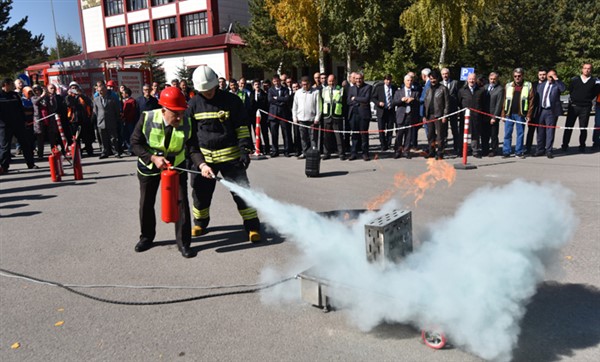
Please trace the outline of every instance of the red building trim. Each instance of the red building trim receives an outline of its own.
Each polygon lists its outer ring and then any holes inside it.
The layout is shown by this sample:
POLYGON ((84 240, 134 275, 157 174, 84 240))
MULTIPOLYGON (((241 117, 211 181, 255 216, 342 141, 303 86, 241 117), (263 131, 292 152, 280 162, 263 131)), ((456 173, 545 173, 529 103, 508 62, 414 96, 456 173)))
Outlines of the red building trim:
POLYGON ((218 4, 217 0, 207 0, 207 8, 208 30, 208 35, 213 36, 219 33, 219 23, 218 4))

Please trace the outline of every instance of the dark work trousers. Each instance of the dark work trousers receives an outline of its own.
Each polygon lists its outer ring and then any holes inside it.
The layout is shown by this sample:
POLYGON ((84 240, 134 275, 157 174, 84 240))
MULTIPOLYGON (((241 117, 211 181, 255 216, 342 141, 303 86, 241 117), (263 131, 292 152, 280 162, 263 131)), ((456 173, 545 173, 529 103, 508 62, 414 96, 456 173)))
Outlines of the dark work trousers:
MULTIPOLYGON (((583 107, 570 104, 568 109, 565 127, 573 127, 577 118, 579 119, 579 127, 584 128, 588 127, 589 119, 591 111, 591 105, 583 107)), ((573 130, 571 129, 565 129, 563 136, 562 147, 568 147, 573 130)), ((587 136, 587 130, 580 130, 579 145, 581 147, 585 147, 586 140, 587 136)))
POLYGON ((337 147, 337 152, 339 156, 344 156, 343 139, 343 134, 339 132, 343 127, 343 118, 333 118, 333 117, 324 119, 324 129, 328 130, 332 130, 335 132, 324 132, 324 154, 329 155, 334 152, 333 145, 335 144, 337 147))
POLYGON ((377 118, 380 144, 382 150, 386 150, 391 147, 393 132, 391 131, 383 131, 394 128, 395 118, 395 111, 391 109, 384 109, 380 117, 377 118))
POLYGON ((292 124, 293 132, 292 131, 293 137, 293 146, 290 152, 295 152, 298 157, 302 152, 301 135, 300 128, 297 124, 292 124))
MULTIPOLYGON (((450 127, 453 139, 453 150, 456 155, 461 154, 462 150, 463 136, 464 130, 460 127, 461 123, 459 122, 459 118, 456 114, 448 117, 450 123, 450 127)), ((445 142, 447 145, 447 138, 445 142)))
POLYGON ((448 126, 447 121, 443 123, 441 119, 436 119, 433 123, 429 123, 427 136, 429 145, 429 156, 434 156, 437 149, 437 155, 442 155, 445 147, 444 141, 446 138, 448 126))
POLYGON ((279 129, 281 128, 283 139, 283 147, 284 153, 289 153, 291 148, 292 141, 291 140, 291 130, 289 122, 274 119, 269 120, 271 134, 272 146, 272 153, 279 155, 279 129))
POLYGON ((410 114, 405 114, 402 122, 397 123, 396 127, 402 129, 398 129, 396 133, 396 137, 394 147, 394 152, 409 152, 410 148, 410 141, 411 133, 415 131, 415 127, 404 128, 410 125, 411 117, 410 119, 410 114))
MULTIPOLYGON (((525 152, 531 154, 532 152, 533 141, 535 137, 535 133, 541 131, 538 129, 538 125, 540 122, 540 117, 533 117, 529 120, 527 128, 527 133, 525 143, 525 152)), ((540 145, 538 142, 537 147, 538 148, 537 152, 544 149, 544 145, 540 145)))
MULTIPOLYGON (((210 208, 211 203, 216 184, 216 180, 207 178, 197 174, 191 176, 193 203, 194 210, 206 210, 206 217, 202 218, 194 218, 194 224, 206 229, 210 220, 208 209, 210 208)), ((249 182, 246 171, 239 161, 233 161, 215 164, 208 163, 207 165, 211 167, 216 177, 220 172, 224 179, 245 187, 249 187, 249 182)), ((244 220, 244 227, 247 232, 252 231, 258 231, 260 227, 260 222, 258 217, 244 220)), ((244 200, 235 193, 231 192, 235 203, 236 203, 238 211, 242 211, 251 209, 244 200)))
MULTIPOLYGON (((260 152, 267 155, 270 151, 269 130, 269 124, 268 115, 261 112, 260 125, 261 139, 260 152)), ((256 123, 252 121, 252 130, 254 134, 254 141, 256 141, 256 123)))
MULTIPOLYGON (((161 179, 160 175, 152 176, 144 176, 138 173, 138 178, 140 186, 140 199, 139 212, 141 233, 140 236, 140 241, 146 241, 153 242, 156 234, 156 220, 154 207, 161 179)), ((180 249, 184 246, 190 246, 191 240, 191 226, 189 205, 187 189, 187 173, 184 172, 179 174, 179 195, 178 199, 179 213, 179 219, 175 224, 175 228, 176 242, 180 249)))
POLYGON ((540 127, 537 132, 537 153, 543 152, 546 154, 551 154, 552 152, 555 133, 555 128, 557 121, 557 117, 553 115, 551 109, 542 109, 539 119, 539 124, 541 125, 550 126, 548 127, 540 127))
POLYGON ((301 153, 304 154, 310 149, 314 146, 316 148, 316 144, 314 141, 314 136, 313 121, 303 121, 299 120, 298 123, 300 125, 296 126, 299 128, 301 137, 301 153))
POLYGON ((350 116, 350 127, 353 132, 361 132, 359 133, 352 133, 352 139, 351 154, 356 156, 359 151, 359 146, 362 148, 362 155, 369 156, 369 136, 368 132, 370 121, 369 119, 362 119, 360 115, 356 112, 353 112, 350 116))
POLYGON ((471 115, 470 124, 471 143, 472 155, 480 155, 482 150, 480 141, 482 128, 481 124, 482 120, 478 115, 471 115))
POLYGON ((491 124, 491 119, 489 120, 490 124, 490 134, 491 150, 495 155, 498 151, 499 143, 499 132, 500 120, 496 119, 493 124, 492 122, 491 124))
POLYGON ((85 150, 88 156, 93 156, 93 150, 94 132, 92 123, 89 121, 85 121, 81 123, 70 123, 71 133, 76 136, 79 131, 78 138, 78 142, 85 144, 85 150))
MULTIPOLYGON (((351 149, 350 140, 351 142, 351 134, 349 133, 344 133, 343 136, 343 144, 345 152, 349 152, 351 149)), ((343 124, 343 131, 350 131, 351 129, 350 124, 349 117, 344 117, 343 124)), ((343 113, 346 114, 347 112, 343 113)))
POLYGON ((121 145, 119 142, 118 129, 112 128, 104 128, 100 129, 100 133, 102 148, 102 155, 120 154, 122 153, 121 149, 121 145))
MULTIPOLYGON (((410 147, 412 147, 416 149, 418 149, 418 132, 422 127, 423 129, 423 125, 418 125, 420 126, 413 127, 414 131, 415 132, 411 132, 410 137, 410 147)), ((422 117, 420 117, 420 120, 422 120, 422 117)), ((426 131, 426 137, 428 133, 426 131)))
POLYGON ((57 126, 55 121, 52 116, 51 118, 34 123, 34 130, 36 138, 37 144, 37 155, 40 160, 44 157, 44 148, 45 140, 47 137, 51 149, 55 146, 59 146, 58 138, 59 138, 57 126))
MULTIPOLYGON (((491 136, 492 128, 489 117, 487 117, 482 115, 479 120, 480 124, 481 147, 481 155, 488 155, 490 151, 490 140, 491 136)), ((496 151, 495 150, 492 146, 492 150, 496 151)))
POLYGON ((28 167, 32 167, 34 163, 31 135, 26 129, 24 123, 21 121, 8 119, 0 120, 0 166, 6 171, 9 169, 11 160, 11 153, 12 137, 15 136, 20 144, 28 167))

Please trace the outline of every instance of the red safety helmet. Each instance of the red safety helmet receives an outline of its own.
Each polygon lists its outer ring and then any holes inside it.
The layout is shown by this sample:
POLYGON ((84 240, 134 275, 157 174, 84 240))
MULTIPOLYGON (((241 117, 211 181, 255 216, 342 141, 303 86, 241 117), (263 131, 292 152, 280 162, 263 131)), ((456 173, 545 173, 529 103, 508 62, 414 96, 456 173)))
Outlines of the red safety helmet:
POLYGON ((109 80, 108 82, 107 80, 106 86, 115 87, 117 85, 115 81, 111 80, 109 80))
POLYGON ((175 87, 166 87, 160 94, 159 105, 173 111, 183 111, 187 109, 187 103, 184 95, 179 88, 175 87))

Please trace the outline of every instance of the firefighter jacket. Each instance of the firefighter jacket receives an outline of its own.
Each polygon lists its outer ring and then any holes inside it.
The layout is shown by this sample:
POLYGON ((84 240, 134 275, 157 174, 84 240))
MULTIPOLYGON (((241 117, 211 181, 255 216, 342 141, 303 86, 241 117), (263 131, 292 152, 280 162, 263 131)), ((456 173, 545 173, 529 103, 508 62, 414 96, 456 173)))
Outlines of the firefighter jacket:
POLYGON ((76 124, 80 124, 84 122, 89 122, 91 118, 92 114, 92 104, 90 99, 85 96, 81 95, 76 95, 70 94, 66 97, 67 113, 67 118, 70 123, 76 124))
POLYGON ((168 146, 166 143, 166 125, 163 119, 162 110, 156 110, 143 112, 132 134, 131 141, 133 151, 138 157, 137 167, 140 174, 144 176, 154 176, 159 175, 161 171, 154 164, 151 159, 152 155, 162 155, 174 166, 179 167, 183 167, 187 150, 196 168, 202 163, 196 139, 193 135, 194 128, 192 123, 188 117, 184 117, 179 127, 173 128, 168 146))
POLYGON ((339 86, 331 87, 327 86, 322 89, 321 93, 322 99, 322 114, 324 119, 331 118, 343 118, 343 107, 344 93, 344 89, 339 86))
POLYGON ((200 94, 190 100, 187 113, 192 121, 196 123, 196 134, 201 153, 201 157, 205 163, 214 164, 235 161, 239 160, 242 153, 252 153, 252 141, 250 136, 248 115, 240 98, 234 94, 217 89, 212 99, 208 99, 200 94))

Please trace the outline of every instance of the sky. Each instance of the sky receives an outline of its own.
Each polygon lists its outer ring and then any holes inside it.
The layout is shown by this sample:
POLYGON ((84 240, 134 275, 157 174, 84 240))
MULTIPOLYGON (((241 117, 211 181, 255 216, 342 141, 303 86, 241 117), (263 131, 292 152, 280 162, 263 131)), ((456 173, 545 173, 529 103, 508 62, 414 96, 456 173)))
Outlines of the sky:
MULTIPOLYGON (((28 20, 25 26, 34 36, 41 34, 45 35, 44 45, 50 48, 56 45, 52 16, 51 0, 13 0, 12 7, 10 14, 11 19, 8 25, 12 25, 23 18, 27 16, 28 20)), ((82 42, 79 17, 78 4, 78 0, 52 0, 54 7, 54 11, 56 23, 56 30, 60 35, 65 36, 70 35, 73 40, 81 46, 82 42)))

